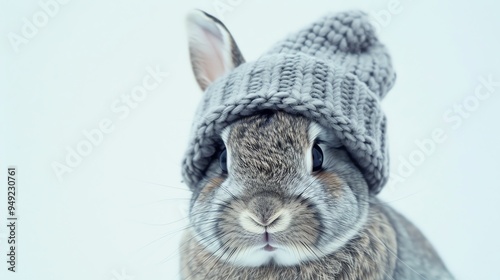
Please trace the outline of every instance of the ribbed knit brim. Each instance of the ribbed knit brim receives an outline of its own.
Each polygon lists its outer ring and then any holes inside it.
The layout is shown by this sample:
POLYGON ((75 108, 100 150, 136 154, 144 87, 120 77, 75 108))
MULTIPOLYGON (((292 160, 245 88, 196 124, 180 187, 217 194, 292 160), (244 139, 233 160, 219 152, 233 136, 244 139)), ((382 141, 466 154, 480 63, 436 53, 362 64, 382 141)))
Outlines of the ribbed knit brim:
POLYGON ((386 120, 379 103, 395 82, 395 74, 391 66, 390 58, 384 46, 378 41, 365 13, 355 11, 336 14, 324 18, 274 46, 272 50, 253 62, 244 63, 209 86, 204 94, 204 98, 198 109, 195 119, 190 142, 183 164, 183 177, 190 188, 194 189, 202 178, 220 143, 220 132, 230 123, 263 110, 274 109, 305 116, 334 131, 360 168, 372 192, 379 193, 388 178, 388 154, 385 138, 386 120))

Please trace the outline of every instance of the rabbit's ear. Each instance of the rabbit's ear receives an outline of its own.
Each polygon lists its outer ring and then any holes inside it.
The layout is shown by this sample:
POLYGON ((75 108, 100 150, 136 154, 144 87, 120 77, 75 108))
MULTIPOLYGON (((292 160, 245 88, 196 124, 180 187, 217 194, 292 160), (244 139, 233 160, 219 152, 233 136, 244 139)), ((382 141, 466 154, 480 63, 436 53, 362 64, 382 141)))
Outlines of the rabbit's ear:
POLYGON ((199 10, 194 10, 187 15, 187 27, 189 38, 189 49, 192 68, 199 86, 204 90, 215 80, 221 76, 244 62, 244 58, 241 54, 239 49, 230 33, 221 21, 211 15, 199 10))

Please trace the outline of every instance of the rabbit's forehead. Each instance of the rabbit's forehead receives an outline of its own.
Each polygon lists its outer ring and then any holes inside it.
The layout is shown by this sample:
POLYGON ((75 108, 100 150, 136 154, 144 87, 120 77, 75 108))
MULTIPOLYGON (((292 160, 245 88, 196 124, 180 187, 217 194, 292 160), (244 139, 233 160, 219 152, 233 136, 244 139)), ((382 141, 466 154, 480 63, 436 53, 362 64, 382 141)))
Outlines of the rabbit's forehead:
POLYGON ((302 116, 291 115, 283 112, 268 112, 270 113, 261 114, 243 119, 231 125, 226 131, 226 146, 229 146, 233 152, 243 152, 247 151, 252 153, 276 150, 277 151, 287 150, 300 152, 307 148, 310 142, 308 133, 310 121, 302 116))
POLYGON ((241 175, 253 177, 259 177, 267 180, 276 179, 299 172, 303 169, 305 163, 304 159, 306 151, 310 148, 312 144, 309 137, 310 120, 301 116, 297 116, 279 112, 272 112, 249 117, 241 120, 233 124, 221 135, 224 140, 230 156, 231 168, 234 172, 241 175), (269 176, 273 178, 264 178, 261 176, 269 176))

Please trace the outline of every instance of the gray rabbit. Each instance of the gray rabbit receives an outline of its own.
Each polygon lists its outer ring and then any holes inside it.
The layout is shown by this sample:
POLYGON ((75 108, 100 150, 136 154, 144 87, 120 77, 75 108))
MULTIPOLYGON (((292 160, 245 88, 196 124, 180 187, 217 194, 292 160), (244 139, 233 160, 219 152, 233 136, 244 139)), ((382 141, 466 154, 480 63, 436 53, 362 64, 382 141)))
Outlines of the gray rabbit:
POLYGON ((353 11, 327 16, 280 42, 255 62, 245 62, 231 34, 219 20, 201 11, 195 11, 188 15, 189 47, 193 70, 197 81, 204 92, 192 129, 190 144, 183 163, 183 177, 193 193, 189 213, 190 223, 181 242, 181 274, 183 280, 233 279, 454 279, 433 247, 414 225, 376 197, 388 178, 387 146, 385 142, 386 119, 378 103, 394 84, 395 76, 387 50, 378 40, 365 13, 353 11))

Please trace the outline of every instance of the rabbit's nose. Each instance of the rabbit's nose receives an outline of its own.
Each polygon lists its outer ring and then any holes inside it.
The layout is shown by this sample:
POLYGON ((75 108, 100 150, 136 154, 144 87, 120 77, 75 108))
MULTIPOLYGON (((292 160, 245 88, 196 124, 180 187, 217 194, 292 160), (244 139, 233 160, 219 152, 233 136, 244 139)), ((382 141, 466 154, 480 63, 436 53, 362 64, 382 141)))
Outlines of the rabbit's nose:
POLYGON ((290 213, 286 209, 281 209, 272 215, 268 217, 264 217, 261 215, 257 216, 249 211, 243 211, 240 216, 239 221, 242 227, 246 230, 255 233, 261 234, 266 232, 269 233, 275 233, 286 230, 290 226, 291 217, 290 213))
POLYGON ((268 218, 263 218, 261 215, 261 218, 252 215, 248 216, 256 223, 261 226, 265 227, 270 226, 275 222, 280 219, 281 213, 283 211, 280 211, 276 213, 268 218))

